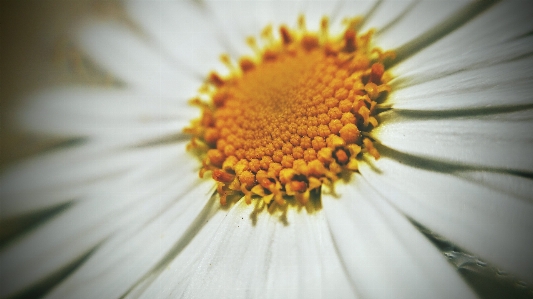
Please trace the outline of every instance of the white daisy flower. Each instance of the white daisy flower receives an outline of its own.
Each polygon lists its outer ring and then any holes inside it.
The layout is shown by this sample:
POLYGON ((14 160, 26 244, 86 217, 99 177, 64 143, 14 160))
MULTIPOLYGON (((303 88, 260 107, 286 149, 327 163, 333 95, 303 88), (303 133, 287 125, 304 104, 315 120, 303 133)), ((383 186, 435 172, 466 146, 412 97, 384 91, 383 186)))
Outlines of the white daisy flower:
POLYGON ((85 55, 113 76, 109 86, 64 86, 42 91, 27 101, 17 116, 23 130, 63 138, 68 142, 5 170, 0 178, 2 225, 21 224, 18 234, 2 242, 0 250, 0 297, 97 298, 445 298, 467 298, 499 296, 531 296, 533 279, 533 161, 531 157, 533 114, 533 64, 532 47, 533 17, 529 2, 363 1, 236 2, 232 1, 125 1, 126 19, 86 22, 72 40, 85 55), (204 131, 215 126, 193 123, 193 150, 186 150, 192 135, 183 132, 203 110, 188 104, 189 99, 199 97, 204 100, 224 88, 222 81, 243 77, 247 67, 228 69, 218 58, 225 52, 232 62, 244 56, 259 57, 251 62, 253 68, 267 63, 266 49, 282 49, 280 53, 304 53, 306 45, 354 62, 364 54, 367 65, 383 63, 388 69, 374 80, 373 67, 356 73, 366 107, 353 113, 358 134, 338 134, 342 144, 333 146, 323 172, 315 176, 293 165, 285 167, 295 171, 285 183, 281 171, 267 178, 278 186, 267 189, 251 166, 245 169, 254 175, 249 187, 230 157, 225 151, 219 164, 212 157, 200 163, 194 152, 209 143, 204 131), (394 60, 382 52, 359 52, 373 27, 372 45, 395 52, 394 60), (279 39, 271 40, 264 28, 271 23, 275 29, 283 23, 279 39), (252 44, 248 38, 264 32, 265 43, 252 44), (208 173, 222 171, 215 179, 198 177, 199 169, 208 173), (218 73, 207 88, 204 81, 213 69, 218 73), (323 16, 329 16, 329 29, 324 25, 323 16), (317 39, 306 43, 307 32, 317 39), (355 38, 346 28, 358 29, 355 38), (224 206, 225 194, 234 194, 224 206), (502 286, 494 289, 488 282, 502 286))

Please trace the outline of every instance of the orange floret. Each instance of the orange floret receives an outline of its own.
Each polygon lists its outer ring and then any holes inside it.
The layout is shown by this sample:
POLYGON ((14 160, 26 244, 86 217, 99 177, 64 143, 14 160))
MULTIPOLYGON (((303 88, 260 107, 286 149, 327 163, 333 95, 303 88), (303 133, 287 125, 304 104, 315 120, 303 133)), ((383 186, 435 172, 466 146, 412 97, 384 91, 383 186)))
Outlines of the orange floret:
POLYGON ((228 55, 221 55, 223 62, 231 71, 226 77, 212 71, 207 78, 207 87, 201 90, 213 101, 207 103, 195 98, 192 102, 202 109, 202 117, 185 130, 194 136, 188 147, 204 153, 200 175, 212 171, 212 177, 216 182, 221 204, 226 204, 227 196, 231 194, 241 195, 248 204, 255 198, 260 198, 267 204, 283 204, 287 198, 294 197, 302 206, 308 203, 311 190, 317 190, 325 183, 331 183, 339 177, 343 171, 357 171, 361 155, 365 152, 378 159, 379 153, 367 133, 378 125, 375 106, 391 90, 387 83, 391 77, 385 68, 384 60, 394 58, 394 52, 385 52, 370 45, 373 30, 363 34, 356 33, 358 18, 348 22, 346 30, 339 36, 329 36, 327 18, 322 19, 320 32, 307 32, 304 17, 298 20, 299 27, 295 29, 284 26, 279 27, 279 40, 275 39, 270 25, 261 34, 267 42, 262 50, 253 38, 248 38, 248 43, 256 53, 256 57, 242 57, 233 65, 228 55))

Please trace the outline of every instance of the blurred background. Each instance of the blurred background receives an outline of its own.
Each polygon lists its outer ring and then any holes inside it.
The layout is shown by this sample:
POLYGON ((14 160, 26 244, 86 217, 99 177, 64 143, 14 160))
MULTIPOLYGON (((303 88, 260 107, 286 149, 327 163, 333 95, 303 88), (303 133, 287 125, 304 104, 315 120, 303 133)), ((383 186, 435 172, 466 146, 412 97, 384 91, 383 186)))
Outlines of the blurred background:
POLYGON ((111 17, 118 6, 116 1, 98 0, 0 0, 0 170, 15 161, 51 146, 58 141, 47 138, 19 134, 13 122, 14 112, 25 96, 45 87, 69 83, 93 83, 98 81, 98 74, 83 66, 83 59, 70 40, 69 35, 84 18, 93 17, 111 17))
POLYGON ((11 122, 14 111, 24 95, 51 84, 59 84, 68 77, 64 70, 54 58, 54 51, 57 51, 61 38, 65 38, 69 28, 73 21, 89 13, 89 1, 85 0, 78 1, 36 0, 17 1, 13 0, 1 0, 0 5, 0 122, 0 167, 3 168, 12 162, 50 145, 52 141, 32 136, 17 134, 16 130, 11 122))

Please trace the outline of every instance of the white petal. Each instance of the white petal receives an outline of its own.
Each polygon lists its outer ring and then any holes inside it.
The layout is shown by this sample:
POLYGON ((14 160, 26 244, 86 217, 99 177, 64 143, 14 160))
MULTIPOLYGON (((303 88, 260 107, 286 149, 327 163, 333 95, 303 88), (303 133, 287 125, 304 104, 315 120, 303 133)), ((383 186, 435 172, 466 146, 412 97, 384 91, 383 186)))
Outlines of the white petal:
POLYGON ((177 101, 173 98, 152 95, 128 90, 108 89, 84 87, 68 87, 43 91, 30 98, 26 104, 20 111, 19 121, 24 129, 34 132, 51 134, 72 137, 90 137, 117 139, 120 135, 136 137, 138 143, 151 139, 161 138, 162 136, 179 134, 181 129, 189 124, 192 115, 198 115, 200 110, 187 104, 186 101, 177 101))
POLYGON ((177 68, 191 71, 194 75, 206 76, 210 70, 218 66, 218 70, 224 70, 218 56, 228 51, 223 46, 216 34, 218 31, 209 12, 200 4, 189 1, 127 1, 125 7, 137 25, 139 24, 151 43, 160 48, 162 53, 169 56, 177 68))
POLYGON ((431 171, 411 167, 387 157, 383 157, 374 163, 374 168, 365 164, 361 165, 360 170, 371 186, 398 209, 414 220, 465 250, 501 268, 517 275, 529 283, 533 282, 533 276, 531 270, 533 266, 533 259, 530 253, 533 251, 533 206, 530 201, 522 200, 479 184, 473 183, 450 174, 431 171))
POLYGON ((50 207, 78 199, 95 188, 103 189, 113 183, 113 179, 118 179, 127 172, 166 159, 173 160, 177 153, 182 153, 183 158, 178 161, 192 159, 189 155, 184 152, 186 144, 182 142, 175 145, 164 147, 125 150, 120 148, 110 149, 100 145, 91 143, 64 149, 60 149, 28 160, 15 166, 0 177, 0 189, 2 209, 2 217, 8 218, 50 207))
POLYGON ((252 36, 257 38, 265 26, 273 21, 272 16, 273 12, 271 2, 267 1, 251 2, 246 2, 206 1, 207 13, 212 14, 213 19, 212 23, 217 24, 210 30, 216 39, 215 41, 223 47, 225 53, 229 53, 233 59, 237 60, 243 55, 254 56, 255 54, 251 48, 246 44, 246 37, 252 36))
MULTIPOLYGON (((155 266, 183 235, 206 203, 213 188, 213 182, 208 180, 202 182, 185 177, 183 182, 162 189, 159 195, 144 199, 153 207, 157 207, 159 214, 145 222, 138 220, 111 236, 84 264, 80 269, 70 276, 49 294, 49 298, 94 298, 96 289, 100 298, 117 298, 123 295, 138 280, 155 266)), ((179 176, 174 176, 174 180, 179 180, 179 176)))
POLYGON ((501 1, 492 8, 481 14, 441 39, 395 67, 393 71, 396 76, 393 82, 397 87, 413 85, 438 78, 464 70, 473 69, 512 60, 518 57, 524 56, 532 51, 532 38, 525 34, 533 29, 533 16, 528 2, 523 1, 501 1))
POLYGON ((195 95, 202 81, 187 73, 180 72, 181 68, 157 48, 155 44, 142 39, 140 35, 136 34, 127 26, 113 22, 99 22, 86 24, 77 36, 80 47, 101 67, 121 79, 129 86, 135 89, 147 91, 154 97, 160 96, 175 97, 186 99, 195 95))
POLYGON ((361 176, 355 175, 350 183, 336 182, 335 191, 339 197, 323 193, 322 201, 336 246, 357 292, 364 298, 475 298, 474 294, 454 270, 443 255, 401 214, 370 187, 361 176))
MULTIPOLYGON (((299 13, 305 16, 306 24, 306 28, 311 31, 319 31, 321 28, 321 21, 323 17, 328 17, 330 25, 329 28, 331 33, 337 34, 341 31, 337 30, 342 20, 339 14, 342 9, 342 5, 347 3, 340 0, 326 1, 311 1, 303 1, 299 13)), ((353 16, 364 13, 365 4, 360 3, 359 7, 351 12, 353 16)), ((294 17, 289 17, 288 21, 295 20, 294 17)), ((296 22, 292 23, 296 25, 296 22)))
POLYGON ((388 30, 383 33, 376 36, 373 42, 383 49, 394 49, 414 39, 458 12, 462 8, 466 5, 467 1, 421 1, 412 9, 388 30))
POLYGON ((530 132, 533 125, 531 119, 525 120, 514 119, 503 114, 500 119, 447 118, 449 119, 403 118, 393 114, 389 114, 378 128, 372 131, 371 135, 384 145, 401 152, 463 165, 480 167, 533 172, 533 159, 528 158, 530 154, 530 149, 533 144, 533 139, 530 132))
POLYGON ((277 27, 284 24, 292 28, 297 27, 297 20, 299 15, 304 15, 306 22, 306 29, 313 31, 317 31, 320 26, 320 22, 323 16, 329 16, 332 23, 332 28, 336 29, 340 22, 336 22, 335 18, 341 5, 340 1, 271 1, 249 2, 239 2, 207 1, 206 4, 208 13, 213 14, 214 22, 217 27, 212 28, 219 43, 223 45, 225 51, 230 53, 236 60, 243 55, 253 55, 253 52, 245 42, 245 38, 251 36, 258 38, 262 30, 268 25, 273 25, 273 32, 274 36, 278 36, 277 27))
POLYGON ((371 29, 376 29, 375 37, 383 33, 387 30, 394 27, 397 21, 398 22, 411 10, 418 4, 416 0, 408 0, 406 1, 380 1, 376 3, 377 5, 374 13, 369 16, 368 13, 364 16, 368 18, 365 23, 362 29, 364 31, 371 29))
POLYGON ((508 194, 515 197, 533 201, 533 180, 513 174, 505 173, 482 171, 458 171, 455 175, 481 184, 485 186, 508 194))
MULTIPOLYGON (((529 105, 533 100, 533 79, 531 75, 533 71, 533 58, 529 58, 467 70, 397 90, 393 90, 386 102, 390 102, 395 109, 422 110, 447 110, 470 108, 488 108, 496 106, 529 105)), ((517 43, 523 43, 517 47, 523 49, 525 44, 533 45, 533 37, 526 40, 515 41, 510 44, 505 44, 504 50, 498 46, 500 53, 508 53, 505 48, 513 46, 517 43)), ((428 78, 423 74, 418 73, 415 77, 420 78, 428 78)), ((420 67, 416 69, 422 71, 420 67)))
POLYGON ((297 20, 299 15, 304 15, 307 29, 313 31, 319 30, 321 18, 324 16, 333 17, 329 19, 334 29, 341 22, 336 22, 334 14, 337 13, 341 3, 338 1, 270 1, 248 2, 207 1, 209 12, 213 14, 218 28, 215 28, 216 34, 219 38, 224 46, 233 56, 236 59, 245 54, 252 54, 251 49, 245 44, 245 38, 249 36, 259 37, 262 30, 268 25, 273 25, 274 35, 277 35, 278 26, 284 24, 292 28, 297 27, 297 20))
MULTIPOLYGON (((138 163, 137 168, 120 176, 107 178, 106 183, 96 188, 88 188, 80 201, 53 219, 24 237, 19 239, 3 250, 0 261, 4 270, 0 274, 3 281, 7 281, 10 287, 2 289, 2 294, 6 294, 26 286, 44 277, 66 265, 89 251, 114 233, 124 230, 133 223, 142 223, 160 213, 160 208, 174 198, 167 198, 158 202, 146 200, 152 196, 156 198, 161 189, 176 185, 176 181, 182 174, 176 173, 176 169, 182 169, 187 175, 186 179, 193 182, 198 180, 196 170, 198 162, 190 159, 188 163, 179 158, 179 149, 171 146, 175 153, 171 156, 166 155, 152 156, 144 154, 142 163, 138 163)), ((182 156, 186 154, 181 150, 182 156)), ((160 149, 160 154, 165 152, 160 149)))
MULTIPOLYGON (((366 0, 364 1, 342 1, 341 6, 338 12, 336 13, 341 21, 347 18, 361 17, 365 18, 369 18, 369 16, 377 7, 378 9, 381 1, 375 0, 366 0)), ((370 23, 369 27, 374 27, 375 21, 374 23, 373 19, 369 20, 367 19, 370 23)))
POLYGON ((143 295, 148 298, 159 297, 181 297, 193 298, 212 297, 215 293, 218 298, 325 298, 333 296, 343 298, 354 298, 331 242, 324 220, 319 214, 308 214, 303 210, 288 209, 286 216, 264 214, 265 210, 254 216, 254 205, 247 206, 242 200, 226 213, 219 212, 195 238, 192 242, 167 268, 143 295))

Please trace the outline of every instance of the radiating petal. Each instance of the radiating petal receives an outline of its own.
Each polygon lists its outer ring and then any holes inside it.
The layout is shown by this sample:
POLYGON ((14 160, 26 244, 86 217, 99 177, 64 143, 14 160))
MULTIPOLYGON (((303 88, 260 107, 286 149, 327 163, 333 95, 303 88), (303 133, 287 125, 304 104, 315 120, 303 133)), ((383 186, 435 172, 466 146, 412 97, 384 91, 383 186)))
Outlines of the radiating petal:
MULTIPOLYGON (((194 185, 198 179, 196 175, 197 161, 179 159, 180 154, 186 155, 183 150, 173 145, 166 148, 175 151, 174 155, 164 155, 163 147, 157 148, 161 155, 149 157, 145 152, 137 167, 122 175, 108 178, 99 188, 88 188, 78 202, 59 215, 22 238, 18 239, 3 250, 0 261, 2 267, 1 278, 10 287, 2 289, 2 296, 34 283, 66 265, 112 236, 132 227, 132 223, 145 223, 157 215, 175 200, 175 197, 161 197, 161 191, 179 184, 180 173, 175 173, 176 168, 189 174, 181 182, 186 186, 194 185)), ((179 190, 185 194, 187 190, 179 190)))
POLYGON ((333 296, 341 298, 354 298, 331 242, 326 224, 320 213, 309 214, 303 210, 288 209, 285 216, 263 213, 255 214, 253 205, 246 205, 242 200, 226 212, 221 211, 213 217, 191 243, 167 268, 142 296, 149 298, 158 297, 176 297, 199 298, 215 296, 222 298, 325 298, 333 296))
POLYGON ((454 31, 410 58, 397 65, 393 70, 395 78, 392 82, 396 89, 428 81, 461 71, 483 67, 500 63, 504 61, 509 61, 531 53, 533 42, 531 36, 526 35, 533 30, 533 14, 527 1, 501 1, 489 10, 476 17, 454 31))
MULTIPOLYGON (((343 0, 323 1, 318 1, 309 0, 305 1, 302 1, 298 12, 293 16, 287 16, 289 20, 283 21, 290 25, 297 26, 297 22, 290 23, 292 19, 299 14, 305 16, 306 28, 311 31, 320 31, 323 17, 327 17, 329 21, 329 28, 331 33, 338 34, 340 33, 341 27, 340 27, 342 20, 340 13, 343 4, 343 0)), ((353 15, 363 14, 365 5, 361 2, 360 5, 353 10, 353 15)))
POLYGON ((442 173, 413 167, 387 157, 382 157, 371 166, 364 164, 359 168, 362 174, 373 188, 399 210, 417 222, 469 252, 492 263, 496 266, 513 273, 531 283, 533 279, 532 269, 533 259, 530 253, 533 251, 533 206, 530 202, 447 173, 442 173))
POLYGON ((85 87, 67 87, 43 91, 29 99, 25 106, 20 109, 19 120, 21 127, 32 132, 71 137, 91 137, 116 139, 122 136, 137 137, 137 143, 145 141, 181 133, 180 129, 190 124, 190 115, 199 115, 198 109, 188 105, 186 101, 178 101, 173 97, 156 97, 131 90, 108 89, 85 87))
POLYGON ((134 32, 130 27, 116 22, 95 22, 84 25, 77 36, 79 47, 96 62, 100 67, 104 67, 108 71, 122 80, 131 88, 148 92, 154 97, 160 96, 175 97, 184 100, 194 96, 197 88, 201 85, 202 81, 183 71, 176 63, 171 60, 158 48, 144 39, 140 34, 134 32))
MULTIPOLYGON (((336 14, 338 20, 342 21, 346 19, 357 17, 363 17, 367 22, 370 17, 372 13, 380 6, 380 0, 366 0, 364 1, 342 1, 339 9, 335 12, 335 16, 336 14)), ((343 29, 345 29, 345 24, 343 24, 343 29)), ((370 25, 371 28, 375 25, 370 25)))
POLYGON ((273 25, 273 36, 279 36, 277 26, 284 24, 294 28, 298 26, 297 18, 302 14, 305 18, 305 27, 312 31, 319 31, 322 18, 327 16, 329 20, 329 30, 331 34, 337 35, 344 29, 344 25, 341 21, 346 18, 364 14, 375 4, 375 0, 360 1, 356 2, 335 0, 336 1, 275 1, 241 2, 207 1, 206 4, 208 12, 213 13, 217 26, 214 30, 219 41, 227 52, 237 59, 244 55, 254 55, 249 46, 244 42, 244 38, 250 36, 258 37, 258 33, 268 25, 273 25))
MULTIPOLYGON (((405 1, 375 1, 375 9, 372 14, 368 13, 364 14, 366 20, 362 30, 367 30, 372 29, 377 30, 375 36, 382 34, 387 30, 394 27, 396 23, 401 21, 403 17, 418 5, 418 0, 407 0, 405 1)), ((364 1, 365 4, 372 1, 364 1)))
POLYGON ((372 136, 384 145, 398 151, 410 154, 448 162, 479 167, 533 172, 533 159, 529 159, 530 150, 533 145, 533 138, 531 134, 533 123, 531 119, 517 119, 511 116, 507 117, 503 114, 494 119, 481 117, 475 118, 428 118, 424 117, 416 118, 408 117, 404 118, 396 114, 388 114, 384 118, 383 124, 371 132, 372 136))
POLYGON ((174 175, 172 180, 180 181, 160 190, 159 194, 150 198, 151 206, 159 208, 159 213, 143 222, 138 219, 128 226, 112 235, 85 263, 82 267, 70 276, 49 294, 48 298, 92 298, 96 295, 101 298, 119 298, 138 280, 147 273, 157 264, 187 230, 206 203, 214 183, 208 180, 199 181, 192 176, 183 177, 174 175))
POLYGON ((111 176, 106 178, 106 183, 98 186, 102 188, 86 188, 77 203, 58 216, 7 247, 0 257, 0 261, 3 270, 0 274, 9 287, 4 289, 2 294, 6 294, 46 276, 99 244, 113 234, 128 227, 133 221, 140 223, 157 215, 160 208, 159 204, 164 204, 163 200, 155 203, 145 199, 152 197, 156 200, 160 190, 166 186, 176 185, 181 174, 173 171, 178 168, 187 173, 193 180, 197 180, 196 171, 198 161, 179 159, 180 154, 187 155, 184 150, 173 146, 155 148, 159 154, 151 156, 144 152, 136 168, 118 176, 111 176), (3 277, 8 273, 12 274, 8 277, 3 277))
MULTIPOLYGON (((168 56, 177 68, 189 71, 189 78, 194 75, 205 76, 211 69, 224 70, 218 56, 227 51, 217 36, 218 31, 209 12, 202 4, 191 1, 127 1, 125 8, 136 24, 138 24, 151 43, 159 47, 162 53, 168 56)), ((192 86, 198 87, 198 83, 192 86)))
POLYGON ((497 190, 501 192, 507 193, 512 196, 526 200, 533 201, 533 180, 530 178, 522 177, 515 174, 497 172, 481 171, 476 171, 472 170, 470 171, 457 171, 455 174, 460 177, 479 183, 489 188, 497 190))
POLYGON ((355 175, 349 183, 338 182, 334 187, 338 197, 323 193, 323 205, 338 252, 357 292, 364 298, 472 298, 476 297, 443 256, 408 220, 368 185, 361 176, 355 175))
POLYGON ((245 38, 251 36, 258 38, 258 34, 268 25, 274 25, 273 32, 277 37, 278 33, 277 26, 284 24, 292 28, 297 26, 297 20, 299 15, 305 16, 306 28, 313 31, 319 30, 322 17, 326 16, 330 17, 331 27, 335 28, 341 23, 334 17, 338 17, 339 9, 341 4, 340 1, 270 1, 248 2, 238 2, 206 1, 207 10, 213 14, 218 28, 214 29, 217 31, 216 35, 227 51, 236 59, 245 54, 249 55, 253 55, 253 51, 245 42, 245 38))
MULTIPOLYGON (((471 108, 486 108, 502 106, 525 105, 533 105, 533 78, 529 75, 533 73, 533 58, 529 57, 523 59, 497 64, 491 64, 486 67, 481 67, 462 71, 436 79, 393 91, 385 103, 390 103, 396 109, 419 110, 447 110, 471 108)), ((514 46, 521 50, 527 47, 530 51, 533 44, 533 37, 523 40, 510 42, 499 48, 501 53, 510 53, 503 48, 514 46)), ((423 74, 417 74, 415 78, 425 78, 423 74)), ((437 67, 442 70, 441 66, 437 67)), ((446 63, 442 65, 450 65, 446 63)))
POLYGON ((4 219, 36 211, 79 199, 89 192, 96 190, 105 190, 106 187, 113 186, 115 180, 122 180, 121 176, 153 162, 177 160, 181 163, 191 160, 190 156, 184 152, 186 144, 182 142, 169 147, 134 149, 127 150, 122 148, 107 149, 89 142, 80 146, 61 149, 30 159, 4 172, 0 178, 0 189, 2 209, 1 214, 4 219))
POLYGON ((246 42, 246 37, 255 37, 259 46, 264 42, 259 35, 267 25, 271 25, 273 35, 278 37, 278 27, 282 24, 286 24, 292 27, 296 24, 298 15, 303 12, 302 10, 305 1, 276 1, 238 2, 208 1, 206 4, 206 9, 212 16, 213 20, 211 21, 217 40, 223 47, 225 52, 229 53, 233 59, 237 60, 244 55, 252 56, 256 55, 252 49, 246 42))
POLYGON ((388 30, 376 36, 374 42, 383 49, 394 49, 414 39, 458 12, 462 8, 466 6, 466 1, 421 1, 406 14, 388 30))

